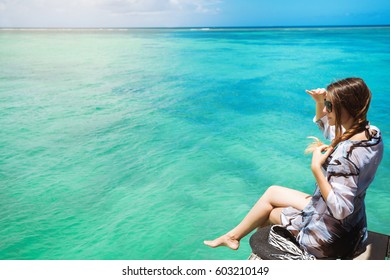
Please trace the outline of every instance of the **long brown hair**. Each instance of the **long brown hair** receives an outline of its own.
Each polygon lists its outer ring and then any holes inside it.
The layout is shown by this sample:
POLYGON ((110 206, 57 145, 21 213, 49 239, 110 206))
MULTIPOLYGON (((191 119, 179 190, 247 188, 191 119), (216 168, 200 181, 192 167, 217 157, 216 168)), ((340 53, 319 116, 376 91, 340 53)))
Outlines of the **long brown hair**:
POLYGON ((335 137, 330 146, 336 147, 337 144, 350 138, 354 135, 365 130, 368 132, 368 127, 367 114, 371 99, 371 93, 364 81, 360 78, 347 78, 332 83, 328 85, 326 98, 332 103, 336 118, 335 123, 335 137), (343 107, 350 115, 353 119, 353 124, 351 128, 342 133, 341 118, 341 113, 343 107))
MULTIPOLYGON (((327 92, 326 97, 332 104, 333 110, 335 113, 336 118, 335 123, 335 137, 330 145, 335 148, 337 144, 350 138, 354 135, 365 130, 369 139, 367 114, 371 99, 371 93, 364 81, 360 78, 346 78, 332 83, 327 86, 327 92), (353 123, 352 127, 342 133, 341 116, 342 108, 344 108, 350 115, 353 119, 353 123)), ((312 153, 316 147, 323 145, 323 144, 317 137, 308 137, 315 140, 313 143, 309 144, 304 153, 312 153)))

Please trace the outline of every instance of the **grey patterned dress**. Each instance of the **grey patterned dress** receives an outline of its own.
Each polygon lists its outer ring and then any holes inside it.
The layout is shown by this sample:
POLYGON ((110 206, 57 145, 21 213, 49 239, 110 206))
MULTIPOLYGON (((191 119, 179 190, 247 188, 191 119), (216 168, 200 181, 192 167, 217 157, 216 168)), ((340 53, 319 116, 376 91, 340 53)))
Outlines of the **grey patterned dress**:
MULTIPOLYGON (((339 143, 336 148, 323 166, 323 171, 332 188, 326 202, 323 198, 317 185, 310 203, 301 211, 291 207, 285 208, 281 214, 282 225, 297 235, 297 240, 304 250, 318 258, 350 258, 364 250, 367 238, 367 224, 364 199, 368 188, 374 177, 383 155, 383 144, 380 130, 376 127, 370 126, 371 139, 362 141, 347 140, 339 143)), ((316 122, 323 132, 325 137, 330 140, 334 138, 334 126, 330 126, 326 116, 316 122)))

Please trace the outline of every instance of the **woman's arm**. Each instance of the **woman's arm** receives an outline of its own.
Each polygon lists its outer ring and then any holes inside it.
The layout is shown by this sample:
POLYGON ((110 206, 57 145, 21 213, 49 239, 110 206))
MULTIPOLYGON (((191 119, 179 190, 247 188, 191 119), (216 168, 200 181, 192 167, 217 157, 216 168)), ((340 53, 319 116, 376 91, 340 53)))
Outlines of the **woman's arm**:
POLYGON ((313 98, 316 103, 316 121, 320 120, 321 118, 325 116, 325 113, 323 112, 324 106, 324 102, 326 94, 326 90, 322 88, 317 88, 319 89, 311 90, 306 90, 306 94, 307 93, 313 98))
POLYGON ((358 192, 357 180, 358 180, 359 171, 355 164, 351 159, 343 157, 338 157, 334 162, 329 164, 327 168, 327 178, 322 172, 321 167, 327 158, 333 150, 333 148, 324 145, 314 149, 311 167, 313 174, 317 182, 317 184, 329 210, 335 218, 341 220, 353 213, 355 205, 355 198, 358 192))

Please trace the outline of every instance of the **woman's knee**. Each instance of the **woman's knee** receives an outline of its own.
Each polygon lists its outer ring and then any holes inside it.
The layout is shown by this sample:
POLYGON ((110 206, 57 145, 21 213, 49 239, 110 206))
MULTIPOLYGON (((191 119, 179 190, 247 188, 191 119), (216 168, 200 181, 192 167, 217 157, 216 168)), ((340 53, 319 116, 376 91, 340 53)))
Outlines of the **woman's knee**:
POLYGON ((302 192, 284 187, 275 185, 271 185, 266 191, 261 199, 262 201, 271 205, 274 207, 287 207, 291 206, 297 209, 301 210, 309 203, 311 196, 302 192))
POLYGON ((272 185, 273 186, 269 186, 260 198, 261 201, 266 202, 264 201, 270 202, 272 198, 276 195, 276 193, 280 192, 280 186, 272 185))
POLYGON ((267 195, 273 195, 280 192, 283 188, 283 187, 275 185, 272 185, 268 187, 265 193, 267 195))

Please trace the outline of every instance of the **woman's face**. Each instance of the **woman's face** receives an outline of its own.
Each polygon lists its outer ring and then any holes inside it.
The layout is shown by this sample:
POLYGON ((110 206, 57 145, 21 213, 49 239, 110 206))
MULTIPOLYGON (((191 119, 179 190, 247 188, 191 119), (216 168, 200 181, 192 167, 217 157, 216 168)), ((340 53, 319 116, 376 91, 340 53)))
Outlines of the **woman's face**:
MULTIPOLYGON (((331 100, 329 100, 325 99, 325 105, 323 111, 326 115, 327 116, 329 125, 333 125, 332 126, 336 124, 336 116, 333 104, 331 100)), ((347 110, 343 107, 341 109, 341 119, 340 117, 341 125, 346 124, 348 120, 349 122, 350 116, 347 110)))
POLYGON ((327 107, 328 106, 324 106, 323 112, 325 113, 328 119, 329 125, 331 125, 331 126, 335 125, 335 114, 333 109, 330 113, 329 110, 327 107))

